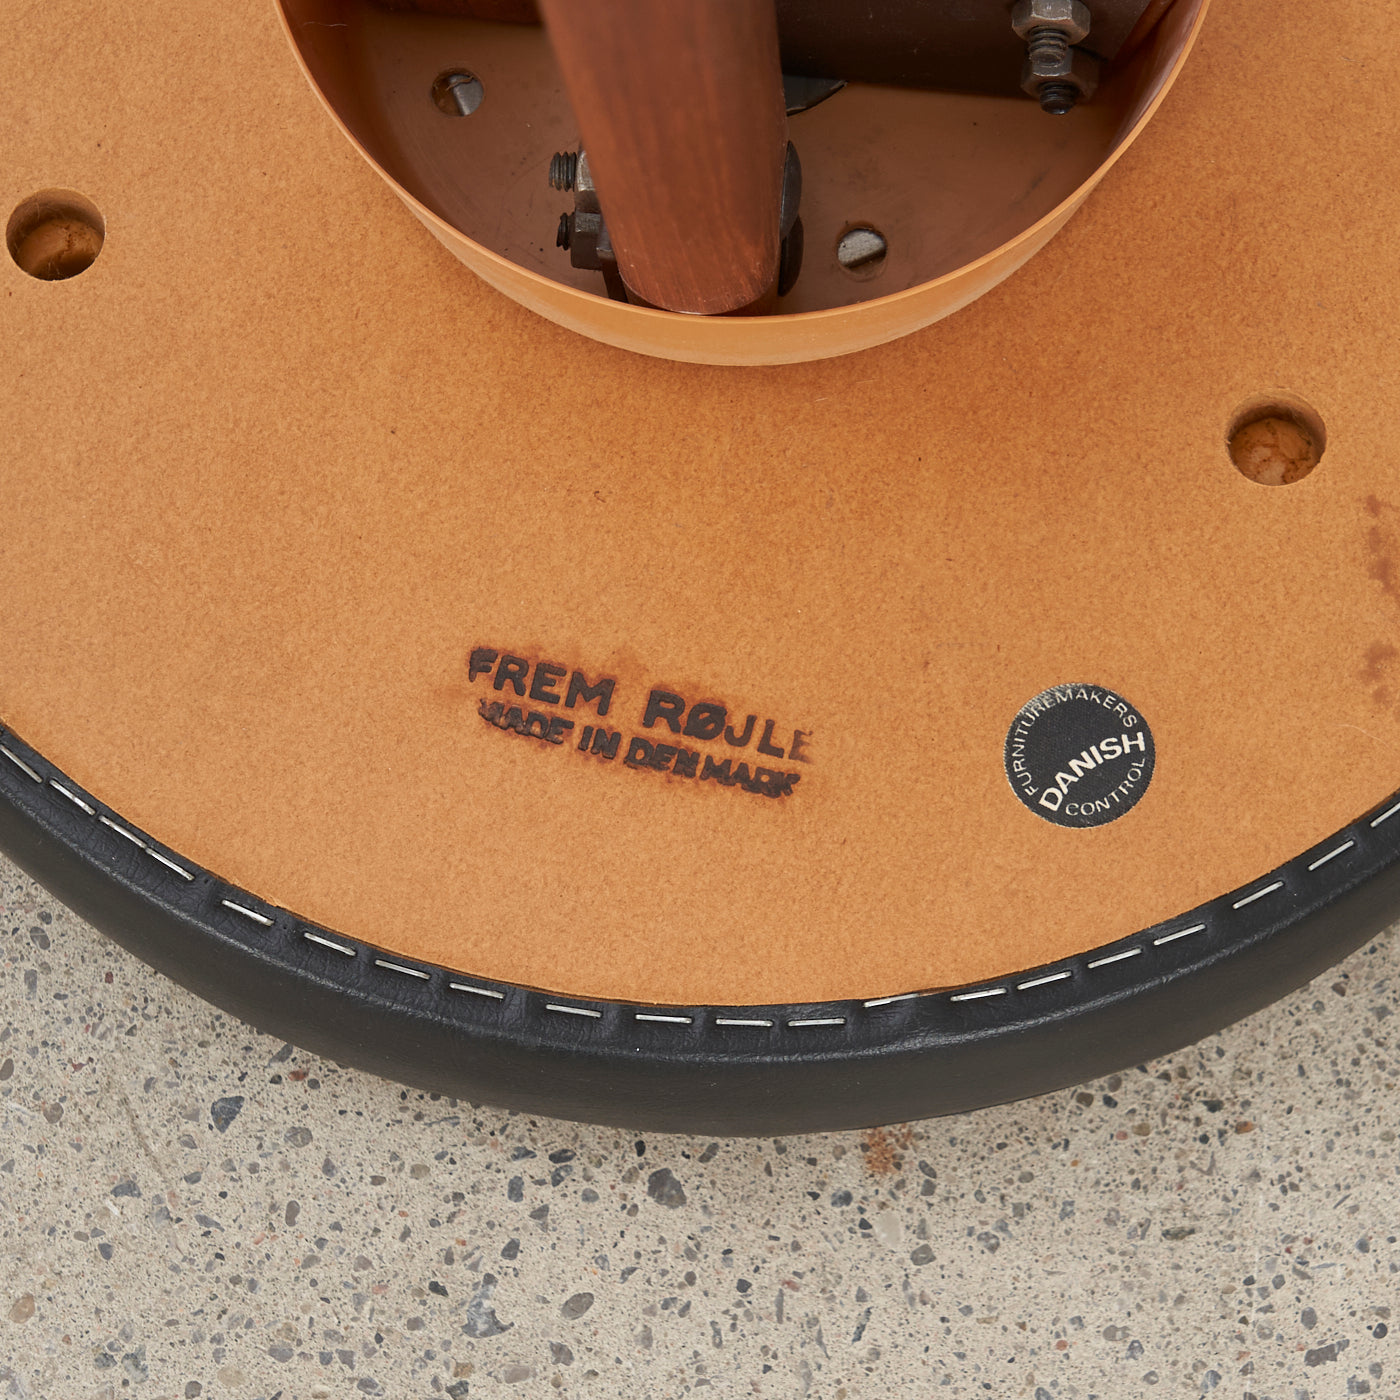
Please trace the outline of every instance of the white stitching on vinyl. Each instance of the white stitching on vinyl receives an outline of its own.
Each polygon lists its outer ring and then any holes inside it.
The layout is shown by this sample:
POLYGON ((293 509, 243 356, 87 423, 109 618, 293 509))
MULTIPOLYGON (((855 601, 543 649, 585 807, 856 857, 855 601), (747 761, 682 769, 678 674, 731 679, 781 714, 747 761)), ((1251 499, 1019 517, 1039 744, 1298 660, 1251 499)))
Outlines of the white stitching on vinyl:
POLYGON ((1259 900, 1284 888, 1284 882, 1279 880, 1234 902, 1231 908, 1238 910, 1259 900))
POLYGON ((220 899, 221 905, 263 926, 272 926, 273 920, 261 913, 226 899, 220 899))
POLYGON ((378 967, 425 981, 430 980, 430 975, 426 972, 382 959, 374 959, 374 965, 378 967))
POLYGON ((1104 957, 1088 963, 1088 968, 1094 969, 1127 960, 1140 955, 1144 951, 1140 948, 1135 948, 1104 957))
POLYGON ((193 873, 187 870, 155 849, 147 846, 146 854, 187 881, 193 881, 195 877, 193 873))
POLYGON ((55 780, 49 779, 49 785, 90 817, 96 815, 96 810, 83 799, 55 780))
POLYGON ((43 784, 43 777, 23 760, 16 755, 7 747, 0 745, 0 752, 28 776, 37 783, 43 784))
MULTIPOLYGON (((137 847, 183 880, 194 882, 196 874, 148 844, 142 837, 96 809, 82 797, 52 777, 46 784, 73 805, 137 847)), ((1232 908, 1237 911, 1286 888, 1286 881, 1279 879, 1232 902, 1232 908)), ((1043 986, 1073 979, 1072 971, 1064 970, 1013 984, 1017 992, 1027 992, 1043 986)), ((274 920, 256 910, 223 897, 220 905, 262 926, 274 927, 274 920)), ((1357 846, 1357 841, 1349 838, 1307 865, 1308 872, 1315 872, 1357 846)), ((847 1017, 791 1019, 784 1024, 791 1029, 847 1026, 847 1017)), ((1009 988, 998 986, 950 995, 950 1002, 968 1002, 1005 996, 1009 988)), ((634 1012, 635 1021, 660 1024, 693 1025, 696 1018, 690 1016, 634 1012)), ((776 1022, 767 1018, 716 1017, 713 1024, 726 1027, 772 1028, 776 1022)), ((7 746, 0 743, 0 754, 36 783, 45 784, 45 778, 7 746)), ((501 1002, 507 997, 503 991, 450 981, 449 989, 501 1002)), ((872 1009, 923 998, 928 993, 912 992, 864 1000, 863 1008, 872 1009)), ((1160 947, 1206 930, 1207 925, 1202 923, 1169 932, 1152 940, 1152 947, 1160 947)), ((547 1003, 547 1011, 601 1020, 603 1011, 581 1006, 547 1003)), ((1088 962, 1087 968, 1096 969, 1140 956, 1145 949, 1136 947, 1088 962)), ((357 949, 305 930, 303 938, 353 958, 357 949)), ((431 980, 429 973, 382 959, 374 959, 376 966, 424 981, 431 980)), ((1400 813, 1400 800, 1368 822, 1375 829, 1400 813)))
POLYGON ((302 937, 307 940, 350 957, 356 957, 356 950, 352 947, 344 945, 307 930, 303 930, 302 937))
POLYGON ((1048 975, 1017 984, 1017 991, 1027 991, 1048 984, 1071 979, 1073 974, 1069 971, 1063 971, 1058 973, 1048 975))
POLYGON ((1152 940, 1154 946, 1162 946, 1194 934, 1205 931, 1207 926, 1202 923, 1175 931, 1152 940))
POLYGON ((102 824, 108 827, 116 833, 143 850, 147 849, 146 844, 141 838, 104 815, 100 815, 97 820, 102 824))
POLYGON ((1309 872, 1315 871, 1357 845, 1354 840, 1348 840, 1307 866, 1309 872))

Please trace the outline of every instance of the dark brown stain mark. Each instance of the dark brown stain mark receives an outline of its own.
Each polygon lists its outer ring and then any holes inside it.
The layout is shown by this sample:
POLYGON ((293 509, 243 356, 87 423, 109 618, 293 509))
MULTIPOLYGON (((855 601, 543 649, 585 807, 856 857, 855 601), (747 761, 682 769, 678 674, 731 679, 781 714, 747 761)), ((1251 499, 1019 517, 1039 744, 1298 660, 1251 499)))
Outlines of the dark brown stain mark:
POLYGON ((1397 597, 1395 574, 1395 560, 1391 549, 1392 543, 1380 526, 1372 526, 1367 533, 1367 541, 1371 556, 1371 561, 1368 571, 1368 576, 1379 583, 1383 591, 1391 597, 1397 597))
POLYGON ((1364 654, 1364 665, 1358 674, 1362 684, 1370 688, 1370 700, 1378 711, 1389 711, 1392 705, 1392 688, 1386 683, 1392 680, 1391 673, 1393 664, 1400 655, 1400 648, 1387 641, 1379 640, 1369 645, 1364 654))
MULTIPOLYGON (((1393 597, 1397 596, 1395 559, 1397 542, 1395 530, 1376 523, 1367 529, 1366 539, 1372 562, 1368 575, 1381 584, 1384 591, 1393 597)), ((1362 500, 1365 511, 1373 520, 1380 521, 1384 516, 1400 514, 1400 508, 1374 494, 1370 494, 1362 500)))
POLYGON ((1365 656, 1365 667, 1361 673, 1362 681, 1369 684, 1378 684, 1386 679, 1386 671, 1389 665, 1400 653, 1400 649, 1388 642, 1378 641, 1368 647, 1365 656))
MULTIPOLYGON (((1397 568, 1397 560, 1400 556, 1400 535, 1394 523, 1384 517, 1400 514, 1396 506, 1371 493, 1362 502, 1365 512, 1376 523, 1365 527, 1365 539, 1369 558, 1368 577, 1377 583, 1385 595, 1400 604, 1400 572, 1397 568)), ((1391 711, 1394 701, 1394 666, 1400 655, 1400 647, 1388 639, 1378 639, 1364 651, 1364 663, 1358 674, 1362 684, 1368 688, 1370 700, 1379 711, 1391 711)))

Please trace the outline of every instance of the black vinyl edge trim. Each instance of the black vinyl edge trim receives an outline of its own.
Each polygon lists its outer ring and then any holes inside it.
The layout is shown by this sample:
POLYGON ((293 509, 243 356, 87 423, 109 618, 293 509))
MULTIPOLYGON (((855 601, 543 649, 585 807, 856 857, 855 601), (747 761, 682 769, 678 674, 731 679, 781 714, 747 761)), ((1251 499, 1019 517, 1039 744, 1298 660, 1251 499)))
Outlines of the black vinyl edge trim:
POLYGON ((1182 1048, 1295 990, 1400 916, 1400 794, 1258 880, 1147 930, 1086 953, 995 981, 853 1001, 761 1006, 657 1006, 594 1000, 467 976, 400 956, 299 918, 193 864, 125 821, 7 730, 0 729, 0 848, 79 915, 161 972, 258 1028, 324 1055, 427 1090, 550 1116, 666 1131, 775 1134, 853 1127, 966 1111, 1061 1088, 1182 1048))

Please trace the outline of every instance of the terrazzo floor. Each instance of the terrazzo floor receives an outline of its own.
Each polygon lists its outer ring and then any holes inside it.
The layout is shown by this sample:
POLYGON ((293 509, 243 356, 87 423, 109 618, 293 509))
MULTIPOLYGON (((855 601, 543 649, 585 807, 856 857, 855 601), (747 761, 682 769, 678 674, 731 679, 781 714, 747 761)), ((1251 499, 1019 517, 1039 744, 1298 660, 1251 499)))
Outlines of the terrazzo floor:
POLYGON ((1293 997, 1190 1050, 1069 1091, 977 1114, 864 1132, 762 1141, 647 1135, 534 1118, 415 1092, 302 1052, 217 1012, 110 944, 7 864, 0 861, 0 1395, 55 1400, 293 1400, 364 1396, 831 1397, 984 1396, 1066 1400, 1206 1395, 1282 1400, 1400 1393, 1400 1172, 1396 1104, 1400 942, 1390 932, 1293 997))

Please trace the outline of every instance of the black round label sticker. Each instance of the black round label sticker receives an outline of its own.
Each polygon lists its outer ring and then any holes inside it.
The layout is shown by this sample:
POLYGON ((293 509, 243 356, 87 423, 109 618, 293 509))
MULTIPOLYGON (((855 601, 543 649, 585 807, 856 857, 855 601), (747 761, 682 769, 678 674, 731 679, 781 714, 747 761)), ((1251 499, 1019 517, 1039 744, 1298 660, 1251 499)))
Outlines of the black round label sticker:
POLYGON ((1116 693, 1096 685, 1078 684, 1053 687, 1032 698, 1016 715, 1006 739, 1004 759, 1007 778, 1020 801, 1035 814, 1063 828, 1090 828, 1105 825, 1123 816, 1141 800, 1150 785, 1155 765, 1155 748, 1150 728, 1135 707, 1116 693))

